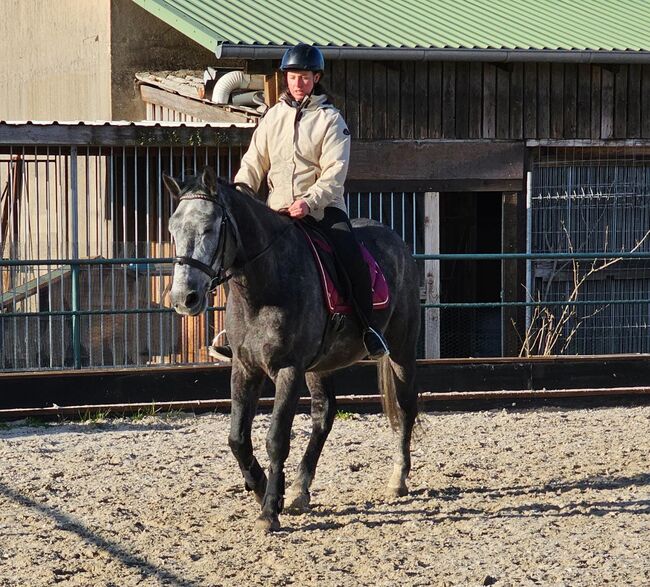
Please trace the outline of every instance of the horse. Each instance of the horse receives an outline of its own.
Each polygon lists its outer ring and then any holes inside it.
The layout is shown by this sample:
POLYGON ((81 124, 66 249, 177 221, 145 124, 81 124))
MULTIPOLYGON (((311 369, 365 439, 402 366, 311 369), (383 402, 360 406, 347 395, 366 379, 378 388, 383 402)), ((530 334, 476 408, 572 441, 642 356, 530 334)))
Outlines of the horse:
MULTIPOLYGON (((207 166, 200 174, 178 180, 163 173, 164 184, 178 203, 168 225, 176 250, 170 299, 175 310, 182 315, 198 315, 207 308, 207 293, 229 279, 225 326, 233 354, 231 368, 231 424, 228 442, 243 475, 246 490, 252 491, 262 510, 254 526, 266 532, 280 529, 279 515, 286 500, 288 512, 305 512, 310 506, 310 489, 320 455, 335 418, 336 404, 332 373, 365 358, 361 327, 354 315, 342 318, 330 343, 322 345, 331 317, 327 312, 315 262, 304 234, 289 217, 269 208, 245 184, 231 184, 217 177, 213 169, 207 166), (294 481, 285 494, 284 463, 289 453, 291 429, 301 391, 306 384, 311 396, 312 432, 294 481), (269 461, 268 479, 252 450, 251 428, 260 394, 274 391, 274 403, 266 443, 269 461)), ((354 231, 380 265, 390 290, 390 302, 386 308, 375 312, 376 324, 383 329, 391 355, 378 360, 378 377, 383 407, 393 429, 398 432, 397 449, 387 491, 390 496, 405 496, 408 492, 406 480, 411 468, 410 447, 412 432, 417 418, 416 353, 420 317, 419 280, 415 262, 403 240, 387 226, 368 219, 353 220, 354 231)))

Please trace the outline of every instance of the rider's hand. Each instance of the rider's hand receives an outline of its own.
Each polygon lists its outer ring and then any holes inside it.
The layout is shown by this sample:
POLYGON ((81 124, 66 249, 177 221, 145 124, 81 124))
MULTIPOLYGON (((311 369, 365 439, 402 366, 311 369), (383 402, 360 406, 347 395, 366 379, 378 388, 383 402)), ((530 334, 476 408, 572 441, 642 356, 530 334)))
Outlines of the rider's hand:
POLYGON ((298 199, 292 203, 287 210, 288 215, 293 218, 302 218, 310 213, 310 208, 308 204, 302 199, 298 199))

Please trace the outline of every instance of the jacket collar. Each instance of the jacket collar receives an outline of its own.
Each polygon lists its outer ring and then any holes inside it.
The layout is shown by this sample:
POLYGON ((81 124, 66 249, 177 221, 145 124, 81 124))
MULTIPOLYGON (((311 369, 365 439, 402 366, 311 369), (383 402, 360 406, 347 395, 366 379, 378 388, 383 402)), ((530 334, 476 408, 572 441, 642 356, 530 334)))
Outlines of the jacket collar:
POLYGON ((330 104, 328 96, 325 94, 316 95, 312 94, 304 98, 301 103, 296 102, 288 91, 285 91, 282 95, 280 99, 290 107, 295 108, 301 111, 305 110, 310 111, 318 109, 330 104))

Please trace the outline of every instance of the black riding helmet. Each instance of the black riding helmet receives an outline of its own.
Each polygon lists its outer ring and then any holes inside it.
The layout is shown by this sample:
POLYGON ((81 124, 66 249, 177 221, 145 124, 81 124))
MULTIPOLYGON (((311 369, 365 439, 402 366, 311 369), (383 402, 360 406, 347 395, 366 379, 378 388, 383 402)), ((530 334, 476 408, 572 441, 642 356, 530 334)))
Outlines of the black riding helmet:
POLYGON ((280 70, 284 72, 293 70, 297 70, 317 72, 323 72, 325 67, 323 53, 316 47, 301 43, 285 51, 281 63, 280 70))

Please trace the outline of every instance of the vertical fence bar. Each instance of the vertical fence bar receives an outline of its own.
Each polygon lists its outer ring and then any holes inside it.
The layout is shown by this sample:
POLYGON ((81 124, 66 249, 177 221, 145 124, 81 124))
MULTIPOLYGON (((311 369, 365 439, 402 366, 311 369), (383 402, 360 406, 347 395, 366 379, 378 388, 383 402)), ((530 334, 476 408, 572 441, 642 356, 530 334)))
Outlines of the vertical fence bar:
MULTIPOLYGON (((72 146, 70 152, 70 177, 71 209, 71 259, 79 259, 79 250, 78 235, 79 219, 78 214, 79 210, 78 187, 77 146, 72 146)), ((80 309, 79 299, 80 293, 79 274, 80 268, 79 264, 71 263, 72 297, 72 328, 73 350, 73 361, 75 370, 81 368, 81 342, 80 319, 79 311, 80 309)))
MULTIPOLYGON (((526 252, 530 254, 532 251, 532 204, 533 174, 529 170, 526 175, 526 252)), ((533 295, 533 290, 532 263, 530 259, 526 259, 526 301, 531 303, 533 295)), ((526 332, 528 332, 530 327, 532 316, 532 306, 526 305, 526 332)))

